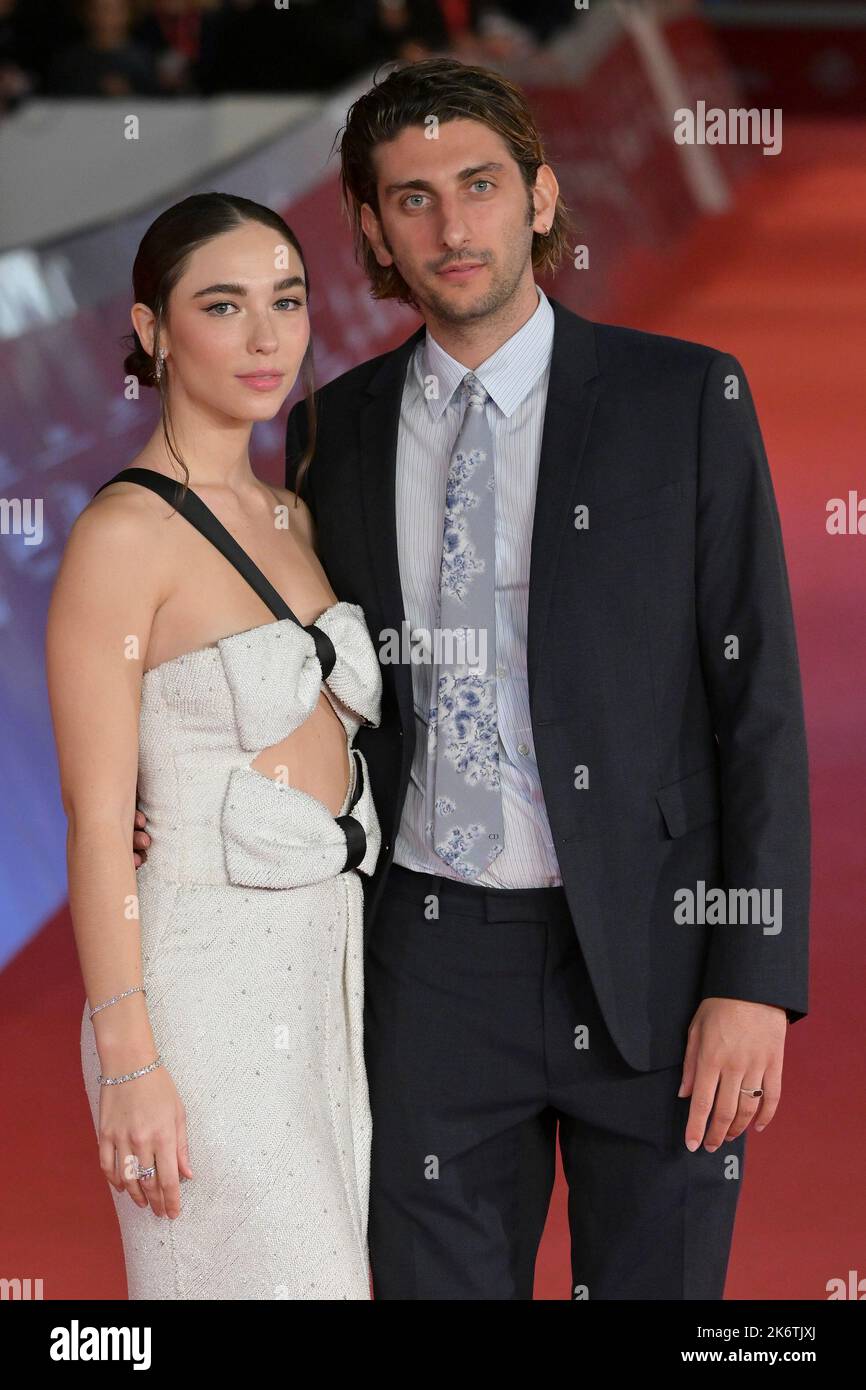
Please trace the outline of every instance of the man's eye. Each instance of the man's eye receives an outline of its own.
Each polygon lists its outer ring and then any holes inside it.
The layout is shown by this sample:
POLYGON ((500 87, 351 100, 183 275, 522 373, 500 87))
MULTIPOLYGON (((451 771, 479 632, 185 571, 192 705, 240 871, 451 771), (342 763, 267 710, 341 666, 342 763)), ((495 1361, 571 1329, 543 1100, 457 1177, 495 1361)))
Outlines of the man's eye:
POLYGON ((404 202, 404 206, 408 206, 411 202, 412 199, 422 199, 426 195, 418 194, 409 195, 404 202))
POLYGON ((294 298, 288 297, 276 301, 277 305, 291 305, 297 308, 304 307, 304 301, 294 298))
POLYGON ((473 187, 478 187, 479 184, 485 184, 490 187, 493 186, 491 181, 487 179, 479 179, 473 182, 473 187))

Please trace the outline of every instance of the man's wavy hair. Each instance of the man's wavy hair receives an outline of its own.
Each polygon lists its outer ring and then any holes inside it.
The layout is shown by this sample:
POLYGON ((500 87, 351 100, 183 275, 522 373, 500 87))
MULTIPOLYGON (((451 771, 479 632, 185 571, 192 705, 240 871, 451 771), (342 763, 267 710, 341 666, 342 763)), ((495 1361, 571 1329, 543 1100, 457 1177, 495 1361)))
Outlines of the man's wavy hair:
MULTIPOLYGON (((394 300, 418 308, 410 289, 395 266, 380 266, 361 225, 361 208, 365 202, 380 216, 372 154, 375 147, 396 137, 406 126, 426 126, 428 117, 435 116, 440 124, 453 119, 474 119, 499 133, 521 170, 530 203, 539 165, 547 163, 540 134, 525 97, 517 86, 498 72, 443 56, 400 64, 353 103, 348 112, 340 144, 342 199, 352 227, 356 257, 367 273, 373 298, 394 300)), ((531 259, 535 271, 556 271, 574 232, 566 205, 559 195, 548 234, 533 233, 531 259)))

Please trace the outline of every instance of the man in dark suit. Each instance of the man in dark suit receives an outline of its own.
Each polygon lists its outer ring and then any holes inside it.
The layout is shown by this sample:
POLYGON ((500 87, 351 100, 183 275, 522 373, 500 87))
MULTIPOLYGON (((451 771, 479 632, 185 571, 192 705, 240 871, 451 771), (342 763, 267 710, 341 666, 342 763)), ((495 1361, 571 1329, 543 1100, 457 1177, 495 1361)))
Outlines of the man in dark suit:
MULTIPOLYGON (((764 1128, 778 1105, 786 1023, 806 1014, 810 841, 806 743, 796 644, 778 513, 746 374, 735 357, 703 345, 588 321, 539 292, 533 271, 553 268, 567 245, 568 218, 523 95, 499 75, 440 58, 397 70, 352 106, 341 144, 344 187, 374 295, 415 305, 426 323, 395 350, 354 368, 318 392, 318 437, 309 470, 297 468, 307 437, 303 406, 289 416, 286 483, 309 502, 320 556, 336 595, 361 604, 383 664, 382 726, 359 730, 383 833, 382 857, 366 891, 366 1056, 374 1124, 369 1243, 376 1298, 528 1299, 553 1179, 557 1127, 568 1187, 574 1298, 722 1298, 748 1125, 764 1128), (433 829, 443 808, 430 782, 445 776, 443 695, 454 671, 423 642, 408 653, 400 638, 437 621, 459 463, 492 450, 496 487, 495 561, 496 774, 479 788, 498 849, 482 866, 448 854, 433 829), (469 456, 458 448, 471 406, 486 447, 469 456)), ((480 523, 479 496, 463 516, 480 523)))

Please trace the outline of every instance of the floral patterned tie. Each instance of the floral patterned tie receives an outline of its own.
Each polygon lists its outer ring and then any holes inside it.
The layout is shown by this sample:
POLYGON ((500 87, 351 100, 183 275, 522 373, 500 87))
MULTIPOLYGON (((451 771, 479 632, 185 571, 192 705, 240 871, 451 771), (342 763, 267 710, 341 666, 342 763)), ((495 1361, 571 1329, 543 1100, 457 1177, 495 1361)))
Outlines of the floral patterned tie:
POLYGON ((485 871, 504 846, 497 717, 495 588, 495 509, 493 439, 484 408, 489 395, 471 371, 461 383, 466 403, 447 478, 440 578, 440 610, 439 627, 431 656, 435 662, 428 730, 428 753, 436 772, 433 794, 433 846, 436 854, 460 876, 469 879, 485 871))

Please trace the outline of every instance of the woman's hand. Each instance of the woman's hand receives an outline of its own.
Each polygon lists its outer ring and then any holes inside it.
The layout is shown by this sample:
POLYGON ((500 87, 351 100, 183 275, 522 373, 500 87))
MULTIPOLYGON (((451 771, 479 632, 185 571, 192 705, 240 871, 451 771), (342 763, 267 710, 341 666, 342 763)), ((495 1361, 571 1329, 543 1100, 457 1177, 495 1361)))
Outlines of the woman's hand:
POLYGON ((147 819, 142 811, 136 810, 134 816, 132 841, 133 853, 133 860, 136 870, 147 860, 147 850, 151 843, 151 838, 147 832, 147 819))
POLYGON ((117 1085, 101 1087, 99 1124, 100 1166, 106 1178, 119 1193, 126 1190, 139 1207, 150 1205, 156 1215, 175 1219, 180 1213, 180 1175, 190 1180, 193 1176, 189 1161, 185 1112, 169 1072, 162 1066, 147 1075, 117 1085), (137 1167, 146 1168, 156 1165, 155 1177, 136 1179, 137 1167))

